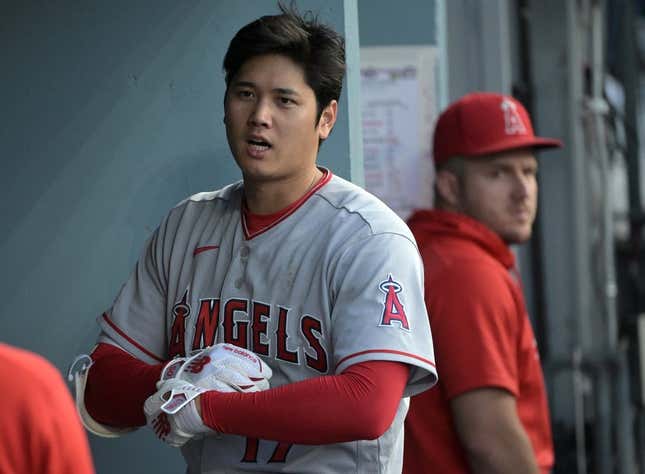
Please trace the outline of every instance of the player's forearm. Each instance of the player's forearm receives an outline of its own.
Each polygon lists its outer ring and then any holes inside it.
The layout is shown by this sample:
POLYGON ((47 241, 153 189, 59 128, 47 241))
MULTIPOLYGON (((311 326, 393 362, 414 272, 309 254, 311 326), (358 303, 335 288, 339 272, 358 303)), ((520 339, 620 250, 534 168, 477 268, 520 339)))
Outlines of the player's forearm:
POLYGON ((493 387, 484 387, 462 393, 451 400, 451 409, 458 438, 466 453, 473 474, 535 474, 539 472, 530 440, 518 416, 515 395, 508 389, 493 387))
POLYGON ((540 474, 531 444, 524 430, 520 428, 520 430, 511 432, 498 431, 494 433, 483 434, 480 438, 481 442, 477 444, 472 441, 464 446, 470 467, 473 474, 540 474))
POLYGON ((257 393, 227 393, 209 392, 202 397, 202 416, 206 424, 218 432, 299 444, 325 444, 343 442, 360 439, 375 439, 384 433, 393 421, 407 380, 409 370, 406 365, 394 362, 375 361, 358 364, 341 375, 319 377, 257 393))
POLYGON ((87 411, 97 422, 110 426, 121 428, 146 425, 146 421, 142 406, 146 399, 156 391, 156 382, 160 376, 164 364, 150 365, 139 360, 122 350, 108 344, 99 344, 92 354, 93 364, 89 372, 85 393, 85 403, 87 411))

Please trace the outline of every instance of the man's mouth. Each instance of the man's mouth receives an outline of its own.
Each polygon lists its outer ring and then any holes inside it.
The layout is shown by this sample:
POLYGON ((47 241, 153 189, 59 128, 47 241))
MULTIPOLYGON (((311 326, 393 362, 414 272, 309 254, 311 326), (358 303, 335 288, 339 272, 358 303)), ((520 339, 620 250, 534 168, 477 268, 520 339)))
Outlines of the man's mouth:
POLYGON ((250 145, 251 149, 253 149, 259 151, 264 151, 269 149, 273 146, 267 142, 263 140, 259 139, 250 139, 246 142, 250 145))
POLYGON ((516 209, 511 213, 517 218, 522 219, 526 219, 530 217, 531 213, 528 209, 516 209))

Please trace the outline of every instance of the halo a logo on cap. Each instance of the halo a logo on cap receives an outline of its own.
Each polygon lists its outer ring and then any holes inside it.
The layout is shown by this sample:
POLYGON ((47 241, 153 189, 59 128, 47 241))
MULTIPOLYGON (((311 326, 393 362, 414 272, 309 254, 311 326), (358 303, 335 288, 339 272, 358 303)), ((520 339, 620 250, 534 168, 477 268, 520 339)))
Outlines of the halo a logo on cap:
POLYGON ((504 114, 505 131, 507 135, 517 135, 526 134, 527 132, 526 128, 517 110, 517 104, 506 98, 501 101, 501 108, 504 114))

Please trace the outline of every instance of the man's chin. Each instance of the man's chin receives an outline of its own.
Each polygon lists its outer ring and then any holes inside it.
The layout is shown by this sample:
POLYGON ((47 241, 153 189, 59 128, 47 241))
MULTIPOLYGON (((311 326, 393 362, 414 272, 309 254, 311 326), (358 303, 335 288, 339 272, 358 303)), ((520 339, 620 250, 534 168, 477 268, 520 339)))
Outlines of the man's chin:
POLYGON ((279 177, 279 173, 278 173, 265 164, 261 163, 255 163, 242 167, 240 165, 244 179, 249 181, 262 182, 267 182, 272 181, 279 177))
POLYGON ((513 231, 505 232, 501 237, 507 244, 512 245, 522 244, 528 241, 531 237, 531 230, 526 231, 526 230, 513 231))

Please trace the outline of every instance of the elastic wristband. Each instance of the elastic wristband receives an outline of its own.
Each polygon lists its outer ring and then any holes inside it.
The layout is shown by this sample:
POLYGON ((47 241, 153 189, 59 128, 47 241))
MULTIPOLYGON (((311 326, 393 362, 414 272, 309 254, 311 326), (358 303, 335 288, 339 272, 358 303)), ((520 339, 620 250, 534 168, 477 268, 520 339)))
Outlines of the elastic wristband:
POLYGON ((175 422, 179 430, 192 435, 201 434, 212 433, 213 431, 203 423, 203 421, 198 412, 195 405, 195 399, 174 415, 175 422))

